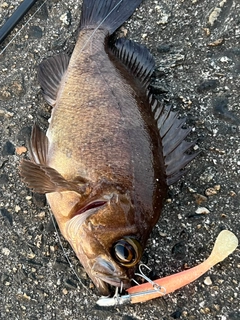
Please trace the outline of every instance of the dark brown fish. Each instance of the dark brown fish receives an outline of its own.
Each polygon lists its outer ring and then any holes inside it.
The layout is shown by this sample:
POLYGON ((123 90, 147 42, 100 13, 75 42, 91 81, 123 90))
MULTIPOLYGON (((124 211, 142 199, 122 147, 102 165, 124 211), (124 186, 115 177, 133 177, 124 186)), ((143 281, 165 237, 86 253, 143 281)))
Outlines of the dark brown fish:
POLYGON ((44 96, 53 108, 49 126, 46 136, 36 124, 32 132, 30 147, 31 161, 22 160, 20 170, 26 184, 35 191, 45 194, 63 235, 68 240, 82 264, 102 295, 109 295, 109 285, 129 287, 136 266, 140 259, 150 233, 159 218, 168 186, 179 179, 183 172, 183 167, 196 156, 184 153, 194 144, 184 140, 190 131, 181 128, 184 122, 168 107, 161 105, 147 90, 154 67, 154 59, 146 47, 124 38, 118 39, 113 46, 109 44, 109 37, 133 12, 142 0, 84 0, 83 4, 79 36, 71 58, 64 54, 57 55, 42 62, 39 69, 39 80, 44 96))

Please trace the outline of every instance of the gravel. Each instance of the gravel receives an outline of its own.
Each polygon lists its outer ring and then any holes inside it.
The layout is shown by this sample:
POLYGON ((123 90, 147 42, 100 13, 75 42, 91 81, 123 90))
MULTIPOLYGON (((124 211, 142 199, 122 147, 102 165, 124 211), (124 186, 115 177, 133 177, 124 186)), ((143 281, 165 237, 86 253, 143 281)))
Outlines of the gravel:
MULTIPOLYGON (((105 319, 129 320, 142 319, 198 319, 235 320, 240 319, 240 300, 239 295, 240 263, 238 250, 195 282, 167 296, 143 304, 119 306, 115 308, 101 308, 96 305, 98 294, 66 241, 61 237, 65 251, 78 275, 88 290, 83 288, 66 261, 43 196, 32 194, 21 181, 18 171, 19 160, 26 155, 26 140, 35 121, 46 129, 50 110, 44 101, 36 77, 37 67, 44 58, 73 48, 80 15, 81 1, 65 1, 48 0, 17 36, 16 33, 44 2, 39 0, 0 47, 0 51, 12 40, 0 58, 0 188, 0 296, 0 319, 105 319)), ((240 85, 240 19, 240 2, 232 0, 171 0, 144 0, 140 7, 120 31, 132 39, 145 44, 150 49, 156 60, 156 71, 151 85, 157 97, 173 105, 173 109, 178 110, 181 116, 187 116, 187 124, 193 127, 191 139, 197 139, 196 148, 202 152, 189 166, 189 172, 177 184, 171 187, 161 218, 151 235, 142 260, 153 270, 151 276, 164 277, 200 263, 210 254, 215 238, 222 229, 229 229, 239 237, 240 153, 239 141, 240 111, 239 99, 240 85)), ((4 21, 21 2, 9 0, 0 3, 0 21, 4 21)))

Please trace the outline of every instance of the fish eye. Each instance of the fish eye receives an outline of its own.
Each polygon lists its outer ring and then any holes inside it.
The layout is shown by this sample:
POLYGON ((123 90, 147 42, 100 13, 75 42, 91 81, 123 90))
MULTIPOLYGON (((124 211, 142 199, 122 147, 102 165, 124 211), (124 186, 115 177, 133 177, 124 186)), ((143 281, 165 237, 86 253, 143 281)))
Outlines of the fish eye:
POLYGON ((113 253, 112 251, 113 256, 118 263, 122 265, 127 267, 131 267, 138 263, 141 258, 142 252, 142 248, 139 242, 135 239, 129 237, 125 237, 114 244, 113 249, 113 253))

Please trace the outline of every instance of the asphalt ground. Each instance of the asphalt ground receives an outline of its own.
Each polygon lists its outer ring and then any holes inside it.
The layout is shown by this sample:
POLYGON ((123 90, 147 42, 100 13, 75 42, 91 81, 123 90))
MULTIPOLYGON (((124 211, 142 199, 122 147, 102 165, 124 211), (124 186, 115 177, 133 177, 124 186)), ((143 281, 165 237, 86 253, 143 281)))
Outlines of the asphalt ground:
MULTIPOLYGON (((33 123, 38 122, 43 128, 47 128, 50 109, 44 101, 36 77, 37 67, 44 58, 73 48, 81 10, 81 1, 54 1, 48 0, 13 40, 16 33, 39 8, 43 1, 38 1, 0 47, 0 51, 13 39, 4 52, 0 56, 0 255, 0 319, 120 319, 124 320, 147 319, 197 319, 240 320, 240 297, 239 286, 240 272, 239 249, 196 281, 172 294, 141 304, 102 308, 96 305, 98 294, 66 241, 61 239, 66 252, 80 278, 89 289, 85 290, 80 284, 66 261, 51 220, 49 209, 43 196, 31 193, 21 181, 18 170, 19 160, 27 155, 20 147, 25 146, 33 123)), ((163 277, 197 265, 208 257, 219 232, 224 229, 232 230, 240 239, 239 224, 239 196, 240 150, 239 143, 240 107, 239 102, 240 80, 240 1, 228 0, 157 1, 145 0, 140 7, 120 31, 129 38, 147 45, 156 59, 156 69, 151 89, 159 99, 171 104, 183 116, 187 116, 187 125, 194 127, 190 139, 197 139, 196 148, 202 152, 189 166, 187 175, 171 188, 159 222, 152 233, 142 260, 151 268, 150 277, 163 277)), ((12 0, 0 1, 0 25, 21 2, 12 0)))

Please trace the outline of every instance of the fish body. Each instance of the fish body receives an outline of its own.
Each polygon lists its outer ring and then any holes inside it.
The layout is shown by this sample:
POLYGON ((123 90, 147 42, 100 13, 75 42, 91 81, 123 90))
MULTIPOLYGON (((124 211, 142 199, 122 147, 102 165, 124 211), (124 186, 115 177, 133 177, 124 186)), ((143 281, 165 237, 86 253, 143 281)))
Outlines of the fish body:
POLYGON ((181 176, 183 167, 196 156, 184 153, 192 144, 183 140, 190 131, 181 129, 183 121, 178 119, 177 114, 155 100, 147 90, 154 67, 154 59, 145 47, 126 39, 118 39, 114 45, 110 45, 109 37, 132 13, 141 2, 140 0, 129 1, 102 0, 98 1, 84 0, 81 18, 80 32, 71 59, 64 53, 41 62, 39 70, 39 81, 46 99, 53 107, 49 126, 46 136, 36 124, 33 129, 29 149, 32 161, 22 160, 20 167, 20 172, 28 186, 37 192, 45 193, 50 206, 64 237, 69 241, 77 256, 102 295, 109 295, 109 285, 128 288, 136 266, 140 259, 150 233, 159 218, 168 186, 181 176))

